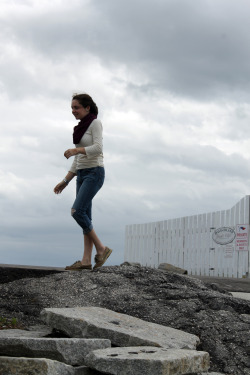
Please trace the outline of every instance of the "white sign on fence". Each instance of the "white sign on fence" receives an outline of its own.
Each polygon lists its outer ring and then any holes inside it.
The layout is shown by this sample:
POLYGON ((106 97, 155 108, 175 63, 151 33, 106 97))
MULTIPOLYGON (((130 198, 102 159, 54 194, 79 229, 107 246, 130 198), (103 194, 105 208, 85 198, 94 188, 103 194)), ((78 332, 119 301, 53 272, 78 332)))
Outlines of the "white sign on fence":
POLYGON ((226 245, 232 242, 235 238, 236 234, 234 228, 230 227, 222 227, 215 230, 212 237, 214 241, 218 244, 222 245, 226 245))
POLYGON ((248 251, 249 233, 249 225, 247 224, 238 224, 236 227, 236 250, 241 251, 248 251))
POLYGON ((225 246, 225 258, 233 258, 234 249, 234 245, 230 244, 229 244, 225 246))

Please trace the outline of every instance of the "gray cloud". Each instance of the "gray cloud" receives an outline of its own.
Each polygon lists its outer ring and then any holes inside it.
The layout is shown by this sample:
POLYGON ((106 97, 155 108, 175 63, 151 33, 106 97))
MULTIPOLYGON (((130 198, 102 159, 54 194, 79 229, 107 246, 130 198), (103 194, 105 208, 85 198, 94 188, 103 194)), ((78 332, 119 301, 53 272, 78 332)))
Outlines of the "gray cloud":
POLYGON ((110 0, 103 2, 77 2, 71 7, 56 8, 51 11, 35 14, 29 13, 6 20, 6 28, 11 31, 13 39, 20 40, 24 47, 28 47, 50 57, 56 63, 60 62, 67 56, 77 53, 78 57, 73 69, 84 63, 84 58, 88 53, 98 57, 105 66, 111 67, 117 64, 125 64, 128 70, 147 79, 149 84, 181 96, 189 96, 199 99, 207 99, 244 96, 248 97, 249 83, 246 78, 249 74, 249 24, 247 15, 250 10, 250 5, 243 0, 229 2, 225 0, 204 2, 194 2, 190 0, 165 1, 159 0, 152 2, 133 1, 129 0, 122 7, 120 2, 110 0))

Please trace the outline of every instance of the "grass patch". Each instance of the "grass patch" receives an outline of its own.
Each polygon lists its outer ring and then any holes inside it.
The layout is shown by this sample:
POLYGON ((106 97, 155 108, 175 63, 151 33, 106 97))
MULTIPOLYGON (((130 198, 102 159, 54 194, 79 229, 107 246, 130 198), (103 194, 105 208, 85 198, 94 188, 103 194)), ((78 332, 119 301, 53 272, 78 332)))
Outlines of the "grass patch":
POLYGON ((22 328, 21 324, 19 323, 17 319, 13 317, 14 318, 7 318, 0 316, 0 330, 7 329, 18 329, 22 328))

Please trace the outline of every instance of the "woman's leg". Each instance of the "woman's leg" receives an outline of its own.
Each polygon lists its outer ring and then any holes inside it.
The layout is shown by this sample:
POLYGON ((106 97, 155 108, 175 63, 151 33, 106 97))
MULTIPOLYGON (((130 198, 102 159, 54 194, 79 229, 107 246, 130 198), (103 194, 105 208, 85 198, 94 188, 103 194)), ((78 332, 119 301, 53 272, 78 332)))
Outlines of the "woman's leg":
MULTIPOLYGON (((94 229, 92 229, 89 233, 84 235, 84 240, 86 237, 86 241, 88 241, 88 243, 92 243, 92 248, 94 243, 96 249, 96 253, 99 255, 102 255, 105 251, 105 247, 98 237, 94 229)), ((84 249, 84 254, 85 252, 85 247, 84 249)))
POLYGON ((91 209, 92 207, 92 200, 96 194, 102 186, 104 181, 104 168, 102 167, 90 168, 92 169, 82 170, 78 171, 77 180, 77 195, 74 203, 72 207, 71 213, 73 217, 83 230, 83 234, 87 234, 93 230, 91 209))
POLYGON ((91 263, 92 253, 93 245, 94 245, 93 241, 88 235, 84 235, 84 250, 83 257, 81 263, 84 265, 90 265, 91 263))
POLYGON ((94 269, 101 267, 106 261, 111 254, 112 252, 113 251, 109 248, 104 246, 93 229, 86 235, 90 238, 89 239, 94 243, 96 249, 96 253, 97 253, 94 260, 95 260, 95 264, 93 268, 94 269))
MULTIPOLYGON (((92 252, 93 246, 94 244, 91 238, 85 234, 83 232, 84 240, 84 250, 82 259, 81 263, 84 265, 89 265, 91 264, 92 252)), ((90 221, 92 222, 92 203, 91 201, 86 211, 86 213, 90 221)))
POLYGON ((96 249, 97 255, 102 255, 105 251, 105 247, 100 240, 96 234, 93 228, 92 221, 92 200, 95 195, 103 184, 104 180, 104 168, 96 168, 96 170, 93 174, 86 171, 81 171, 78 177, 77 196, 72 209, 72 216, 78 223, 82 227, 84 235, 84 250, 83 257, 81 262, 83 265, 87 265, 91 264, 91 258, 93 246, 94 244, 96 249))

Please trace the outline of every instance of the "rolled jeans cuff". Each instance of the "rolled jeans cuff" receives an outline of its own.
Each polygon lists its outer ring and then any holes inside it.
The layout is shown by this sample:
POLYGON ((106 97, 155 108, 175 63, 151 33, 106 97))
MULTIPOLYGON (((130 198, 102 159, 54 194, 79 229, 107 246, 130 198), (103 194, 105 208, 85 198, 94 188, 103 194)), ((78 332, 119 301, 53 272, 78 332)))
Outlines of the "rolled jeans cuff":
POLYGON ((83 234, 89 234, 93 229, 93 225, 91 224, 88 229, 83 229, 83 234))

